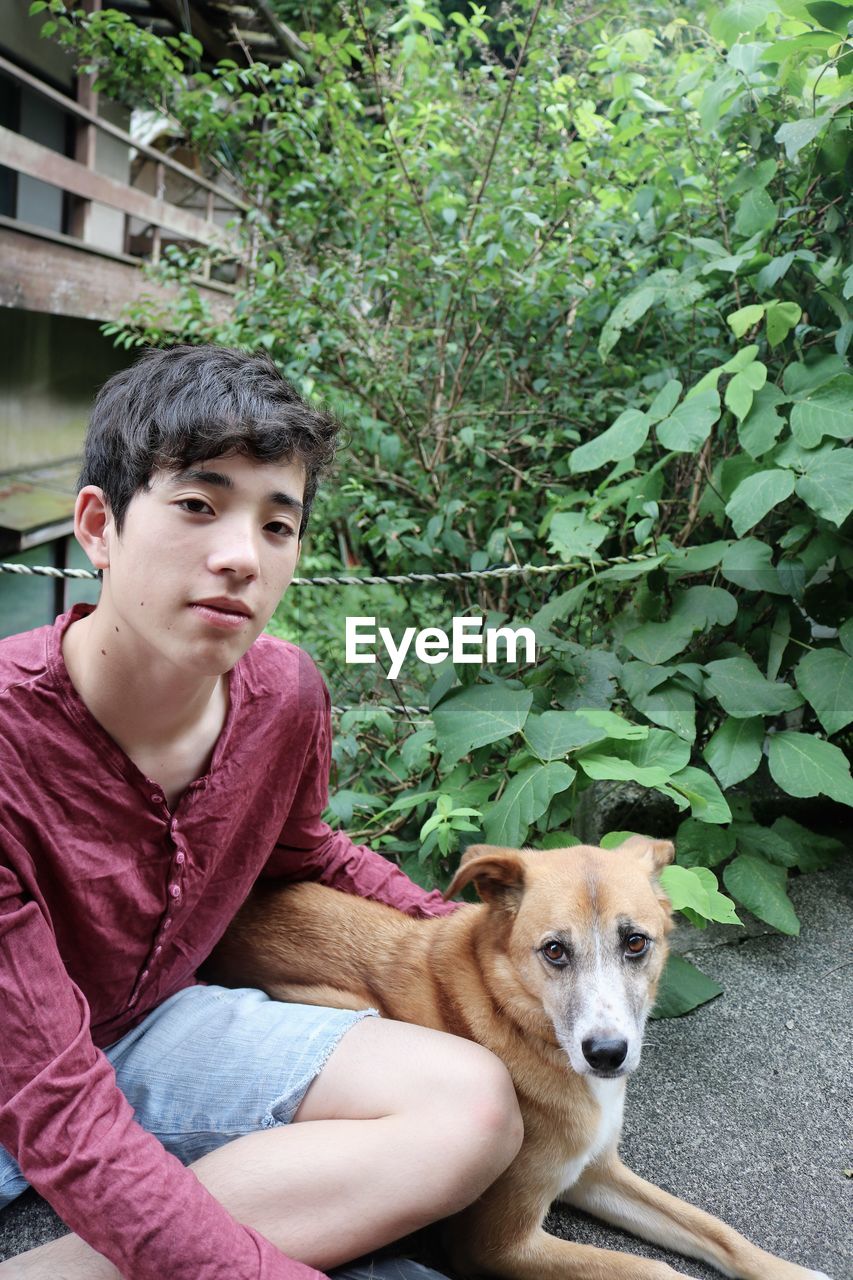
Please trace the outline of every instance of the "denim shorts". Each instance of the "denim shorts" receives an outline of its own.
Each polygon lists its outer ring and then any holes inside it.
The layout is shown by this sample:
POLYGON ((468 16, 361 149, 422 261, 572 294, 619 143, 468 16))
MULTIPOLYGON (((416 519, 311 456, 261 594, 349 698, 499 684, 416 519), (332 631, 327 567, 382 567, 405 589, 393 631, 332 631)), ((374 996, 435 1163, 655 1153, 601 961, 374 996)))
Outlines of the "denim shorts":
MULTIPOLYGON (((187 1165, 241 1135, 291 1122, 303 1098, 347 1030, 364 1017, 376 1015, 374 1010, 352 1011, 278 1002, 255 989, 234 989, 200 984, 173 995, 104 1053, 115 1069, 117 1085, 131 1104, 142 1127, 159 1138, 165 1148, 187 1165)), ((15 1199, 28 1185, 13 1158, 0 1147, 0 1209, 15 1199)))

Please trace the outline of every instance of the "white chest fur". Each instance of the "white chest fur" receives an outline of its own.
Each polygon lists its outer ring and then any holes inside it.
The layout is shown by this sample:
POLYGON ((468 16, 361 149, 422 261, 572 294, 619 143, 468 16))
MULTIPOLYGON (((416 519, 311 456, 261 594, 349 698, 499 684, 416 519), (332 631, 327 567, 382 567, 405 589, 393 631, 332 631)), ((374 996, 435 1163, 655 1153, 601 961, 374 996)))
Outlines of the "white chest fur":
POLYGON ((574 1184, 586 1166, 617 1141, 621 1132, 626 1084, 625 1078, 608 1080, 595 1077, 585 1077, 584 1081, 599 1109, 598 1121, 589 1146, 571 1158, 565 1166, 562 1177, 562 1189, 566 1190, 574 1184))

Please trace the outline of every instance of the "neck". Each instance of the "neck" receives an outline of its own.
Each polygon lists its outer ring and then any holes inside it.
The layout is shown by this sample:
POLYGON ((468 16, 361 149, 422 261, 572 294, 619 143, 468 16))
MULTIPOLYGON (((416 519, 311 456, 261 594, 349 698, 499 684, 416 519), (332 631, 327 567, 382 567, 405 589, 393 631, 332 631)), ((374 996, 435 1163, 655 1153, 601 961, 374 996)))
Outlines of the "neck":
POLYGON ((93 716, 130 755, 132 747, 153 742, 164 743, 180 738, 195 727, 216 700, 227 696, 227 676, 199 674, 177 668, 168 662, 135 653, 97 607, 94 612, 79 620, 67 629, 63 638, 63 655, 72 684, 93 716))

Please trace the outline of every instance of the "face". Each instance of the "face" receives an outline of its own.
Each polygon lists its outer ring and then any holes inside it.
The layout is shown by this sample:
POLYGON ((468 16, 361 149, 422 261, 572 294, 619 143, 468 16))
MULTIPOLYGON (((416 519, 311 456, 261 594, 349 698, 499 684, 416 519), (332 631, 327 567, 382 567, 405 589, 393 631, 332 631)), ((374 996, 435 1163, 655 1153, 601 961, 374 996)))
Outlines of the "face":
POLYGON ((199 462, 181 471, 156 471, 147 490, 137 493, 128 505, 121 533, 117 534, 109 513, 103 534, 105 565, 103 591, 98 607, 130 645, 130 650, 149 660, 156 654, 174 666, 207 677, 229 671, 264 628, 293 576, 300 550, 299 533, 305 482, 304 468, 299 463, 260 463, 237 454, 199 462))
POLYGON ((528 961, 538 970, 542 1003, 576 1073, 608 1078, 630 1074, 639 1066, 644 1028, 666 955, 667 915, 651 884, 649 874, 631 856, 589 849, 575 859, 570 876, 544 876, 523 897, 517 926, 524 930, 530 948, 528 961))

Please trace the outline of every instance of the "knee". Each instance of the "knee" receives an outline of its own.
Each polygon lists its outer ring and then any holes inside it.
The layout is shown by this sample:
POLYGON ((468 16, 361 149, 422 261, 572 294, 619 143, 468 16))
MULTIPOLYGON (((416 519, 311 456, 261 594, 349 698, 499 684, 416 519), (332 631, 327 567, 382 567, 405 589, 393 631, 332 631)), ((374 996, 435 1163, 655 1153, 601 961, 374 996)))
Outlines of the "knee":
POLYGON ((478 1045, 466 1042, 449 1080, 445 1104, 447 1129, 455 1138, 454 1143, 461 1182, 471 1200, 501 1174, 517 1155, 524 1136, 523 1122, 512 1080, 504 1064, 490 1052, 478 1045))

